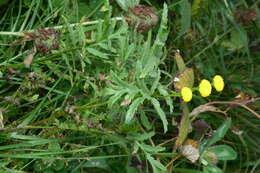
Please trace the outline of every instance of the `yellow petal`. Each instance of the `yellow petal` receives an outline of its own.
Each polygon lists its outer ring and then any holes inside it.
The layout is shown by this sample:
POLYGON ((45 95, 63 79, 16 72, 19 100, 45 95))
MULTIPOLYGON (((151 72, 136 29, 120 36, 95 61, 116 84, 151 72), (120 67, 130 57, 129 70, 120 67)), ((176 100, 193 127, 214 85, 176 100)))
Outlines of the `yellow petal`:
POLYGON ((192 90, 191 89, 187 87, 183 87, 181 90, 182 100, 183 98, 184 102, 188 102, 191 101, 192 97, 192 90))
POLYGON ((214 76, 213 81, 213 85, 215 89, 219 92, 221 92, 224 88, 224 82, 223 78, 219 75, 215 75, 217 76, 214 76))
POLYGON ((199 87, 199 91, 202 97, 208 97, 211 93, 212 87, 209 81, 204 79, 200 82, 199 87))

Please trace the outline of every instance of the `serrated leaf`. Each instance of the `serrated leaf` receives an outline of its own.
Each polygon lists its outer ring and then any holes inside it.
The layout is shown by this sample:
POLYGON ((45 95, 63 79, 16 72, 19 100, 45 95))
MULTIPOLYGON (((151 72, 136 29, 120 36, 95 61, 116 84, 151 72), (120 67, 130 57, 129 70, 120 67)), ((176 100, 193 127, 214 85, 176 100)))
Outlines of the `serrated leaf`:
POLYGON ((153 70, 154 70, 155 67, 158 61, 159 60, 155 58, 158 58, 152 55, 150 55, 149 61, 146 63, 144 67, 140 76, 138 77, 143 78, 145 78, 147 74, 153 70))
POLYGON ((176 77, 175 77, 174 81, 174 85, 176 89, 180 90, 181 88, 186 87, 192 88, 194 83, 194 72, 192 68, 186 68, 185 70, 176 77))
POLYGON ((237 158, 237 154, 235 150, 231 147, 227 145, 216 145, 218 146, 213 146, 208 148, 207 150, 211 152, 214 152, 217 157, 218 160, 235 160, 237 158))
POLYGON ((147 130, 151 130, 152 128, 152 126, 147 117, 148 116, 146 116, 144 111, 141 111, 141 114, 140 119, 142 124, 147 130))
POLYGON ((123 88, 127 88, 136 89, 136 90, 138 89, 134 86, 133 86, 126 82, 120 79, 118 75, 112 71, 111 70, 110 74, 112 82, 113 82, 123 88))
POLYGON ((166 133, 168 129, 167 126, 168 126, 168 122, 166 118, 166 116, 163 110, 161 109, 159 101, 154 98, 152 98, 151 101, 160 118, 163 124, 164 129, 164 133, 166 133))
POLYGON ((116 100, 117 102, 123 95, 127 93, 127 91, 125 90, 121 90, 117 91, 114 95, 110 97, 108 103, 109 101, 109 106, 112 106, 115 102, 116 104, 116 100))
POLYGON ((133 118, 134 115, 139 105, 142 104, 145 99, 146 98, 141 97, 136 99, 135 99, 130 106, 129 109, 126 114, 125 123, 130 123, 133 118))
POLYGON ((144 97, 147 96, 145 97, 150 97, 151 94, 152 96, 152 94, 148 88, 144 80, 145 79, 137 79, 137 83, 140 90, 140 91, 144 97))
POLYGON ((162 16, 159 30, 156 36, 156 39, 154 43, 152 49, 153 47, 153 55, 154 53, 155 57, 160 58, 162 53, 162 49, 165 44, 166 41, 168 37, 168 25, 167 27, 168 21, 168 7, 166 3, 164 3, 162 16))
MULTIPOLYGON (((153 69, 159 65, 161 56, 163 55, 163 50, 162 50, 168 37, 167 23, 168 21, 167 17, 168 13, 168 8, 166 2, 164 5, 162 17, 160 27, 157 35, 151 50, 148 50, 153 52, 148 52, 148 58, 150 58, 146 60, 142 71, 141 70, 140 78, 145 78, 153 69)), ((147 57, 147 54, 145 50, 144 52, 147 57)))
POLYGON ((158 70, 156 74, 156 77, 153 82, 152 86, 150 90, 152 94, 153 94, 155 90, 158 86, 160 78, 160 70, 158 70))

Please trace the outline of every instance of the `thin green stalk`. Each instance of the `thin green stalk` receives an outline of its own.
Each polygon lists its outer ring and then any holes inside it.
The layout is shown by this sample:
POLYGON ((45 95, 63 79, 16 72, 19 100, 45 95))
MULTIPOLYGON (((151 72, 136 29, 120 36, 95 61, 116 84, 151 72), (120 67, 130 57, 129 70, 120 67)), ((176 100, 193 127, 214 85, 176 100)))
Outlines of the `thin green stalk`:
MULTIPOLYGON (((21 37, 25 36, 24 32, 35 32, 36 30, 35 28, 34 30, 30 30, 17 32, 1 31, 0 30, 0 35, 15 36, 21 36, 21 37)), ((90 25, 98 24, 99 23, 104 22, 104 20, 97 20, 93 21, 89 21, 80 23, 76 23, 68 25, 69 27, 85 26, 90 25)), ((58 25, 60 26, 48 27, 42 29, 53 29, 58 30, 64 28, 68 27, 67 26, 67 25, 58 25)), ((123 17, 114 17, 116 18, 113 18, 110 20, 121 21, 123 20, 123 17)))

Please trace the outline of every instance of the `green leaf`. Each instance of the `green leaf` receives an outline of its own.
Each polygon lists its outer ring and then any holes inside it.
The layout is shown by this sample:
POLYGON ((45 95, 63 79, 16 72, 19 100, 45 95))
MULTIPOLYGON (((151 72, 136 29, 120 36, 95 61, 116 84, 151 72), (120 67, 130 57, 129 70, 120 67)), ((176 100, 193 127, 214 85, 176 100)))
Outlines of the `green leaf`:
POLYGON ((157 146, 153 146, 142 143, 136 142, 137 145, 144 151, 150 153, 157 153, 165 150, 165 148, 163 147, 157 146))
POLYGON ((160 73, 161 73, 159 69, 156 73, 156 76, 153 82, 152 86, 150 90, 152 94, 153 94, 156 88, 158 87, 160 78, 160 73))
POLYGON ((123 88, 131 88, 132 86, 126 82, 120 79, 119 76, 114 72, 112 71, 110 72, 111 80, 118 85, 123 88))
POLYGON ((141 97, 136 99, 135 99, 131 105, 130 105, 129 109, 126 114, 125 124, 126 123, 130 123, 131 119, 132 120, 135 113, 139 105, 142 104, 145 99, 146 98, 141 97))
POLYGON ((173 171, 177 173, 204 173, 202 171, 198 171, 193 169, 179 168, 173 168, 173 171))
POLYGON ((230 40, 225 40, 221 42, 221 44, 222 46, 227 48, 228 50, 233 51, 240 50, 242 48, 247 46, 248 42, 247 34, 245 30, 241 28, 236 29, 238 30, 234 30, 232 31, 230 36, 231 36, 230 40))
MULTIPOLYGON (((164 5, 162 17, 160 27, 157 35, 151 50, 148 50, 153 52, 151 52, 143 51, 146 57, 148 56, 148 60, 147 58, 144 59, 146 59, 143 69, 141 73, 140 78, 145 78, 147 74, 148 74, 155 69, 154 68, 158 66, 160 62, 160 59, 163 54, 163 50, 162 50, 168 37, 168 31, 167 27, 168 17, 167 19, 168 9, 166 2, 164 5)), ((149 46, 149 40, 148 38, 147 46, 149 46)), ((150 31, 149 33, 151 33, 150 31)))
MULTIPOLYGON (((166 89, 166 87, 162 86, 164 85, 159 84, 158 88, 157 88, 160 94, 164 96, 168 96, 169 94, 166 89)), ((166 103, 170 108, 170 113, 174 112, 173 111, 173 102, 171 97, 166 97, 164 98, 166 102, 166 103)))
POLYGON ((204 166, 203 169, 203 173, 223 173, 223 171, 221 169, 214 165, 206 165, 208 166, 204 166))
POLYGON ((145 79, 137 79, 137 83, 138 87, 140 90, 140 91, 144 97, 145 97, 149 98, 152 94, 148 88, 144 80, 145 79))
POLYGON ((95 56, 99 57, 103 59, 109 59, 107 55, 103 53, 96 49, 92 48, 88 47, 90 48, 87 48, 87 51, 91 54, 95 56))
POLYGON ((151 155, 147 153, 146 156, 147 160, 148 160, 152 167, 154 172, 156 173, 159 172, 157 173, 162 173, 162 171, 167 171, 167 168, 158 161, 154 159, 151 155))
POLYGON ((141 110, 141 114, 140 119, 142 124, 147 130, 151 130, 152 128, 152 126, 147 117, 145 114, 145 112, 141 110))
POLYGON ((136 0, 116 0, 116 1, 121 8, 126 11, 128 11, 129 6, 130 7, 133 7, 139 4, 137 3, 140 1, 136 0))
POLYGON ((245 46, 246 46, 247 42, 247 36, 246 31, 241 28, 238 29, 240 30, 233 30, 231 33, 231 41, 234 45, 237 48, 235 49, 239 49, 245 46))
POLYGON ((181 28, 180 30, 177 38, 181 37, 181 36, 187 32, 188 32, 189 29, 191 25, 191 6, 188 0, 182 0, 181 5, 181 28))
POLYGON ((210 139, 208 139, 200 145, 200 149, 201 153, 209 146, 213 145, 214 144, 218 141, 223 138, 230 127, 231 125, 231 120, 229 117, 217 130, 214 134, 210 139))
POLYGON ((156 58, 160 58, 162 54, 162 49, 164 46, 168 37, 168 19, 168 7, 166 3, 164 3, 163 11, 161 21, 159 30, 156 36, 155 43, 154 41, 153 48, 153 53, 156 58))
POLYGON ((203 8, 206 8, 208 5, 208 1, 206 0, 193 0, 192 7, 192 16, 198 15, 197 14, 199 11, 200 10, 203 8))
POLYGON ((136 134, 127 136, 128 139, 132 140, 143 141, 148 139, 155 135, 155 132, 149 132, 151 133, 147 133, 139 134, 140 133, 136 134))
POLYGON ((216 155, 218 160, 235 160, 237 158, 237 154, 236 151, 233 150, 233 148, 227 145, 216 145, 218 146, 213 146, 208 148, 207 150, 211 152, 214 152, 216 155))
POLYGON ((154 98, 152 98, 151 101, 160 118, 162 121, 164 129, 164 133, 166 133, 168 129, 167 126, 168 126, 168 122, 166 118, 166 116, 163 110, 161 109, 159 101, 154 98))
POLYGON ((125 90, 120 90, 118 91, 114 94, 114 95, 110 97, 108 103, 109 101, 109 106, 111 106, 115 103, 126 93, 128 92, 125 90))
POLYGON ((156 58, 159 58, 152 55, 150 55, 149 61, 146 63, 144 67, 140 76, 140 78, 145 78, 148 73, 150 73, 153 69, 154 71, 154 69, 157 64, 158 59, 156 58))
POLYGON ((65 161, 63 160, 57 160, 53 163, 52 167, 53 167, 55 171, 62 171, 63 168, 67 166, 65 166, 65 161))

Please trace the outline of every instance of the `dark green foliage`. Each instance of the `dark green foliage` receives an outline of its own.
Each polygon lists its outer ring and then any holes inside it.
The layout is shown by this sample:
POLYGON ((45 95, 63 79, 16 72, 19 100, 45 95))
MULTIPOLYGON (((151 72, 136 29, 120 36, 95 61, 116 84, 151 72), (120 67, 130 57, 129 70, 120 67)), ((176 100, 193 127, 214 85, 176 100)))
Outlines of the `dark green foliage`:
POLYGON ((259 9, 259 0, 224 1, 214 0, 180 0, 176 1, 138 0, 21 0, 0 0, 0 172, 39 172, 50 173, 61 172, 126 173, 151 172, 160 173, 165 172, 196 173, 230 172, 251 173, 259 171, 260 138, 259 119, 260 47, 259 16, 253 16, 259 9), (180 74, 173 56, 179 50, 183 61, 181 67, 188 67, 187 80, 194 72, 194 86, 196 87, 201 79, 211 80, 216 73, 224 77, 226 87, 220 94, 213 89, 210 97, 202 98, 194 87, 193 100, 187 104, 188 113, 200 105, 215 101, 225 101, 226 103, 213 105, 222 111, 203 112, 192 117, 186 116, 188 127, 180 131, 185 131, 181 145, 187 137, 196 144, 191 145, 201 157, 194 164, 174 146, 178 135, 182 112, 180 93, 174 86, 174 78, 180 74), (153 7, 159 20, 157 25, 148 27, 148 31, 138 32, 124 20, 129 8, 139 4, 153 7), (208 125, 202 131, 194 126, 195 119, 202 120, 208 125), (234 101, 241 101, 245 105, 234 104, 234 101), (48 35, 48 31, 55 33, 48 35))

